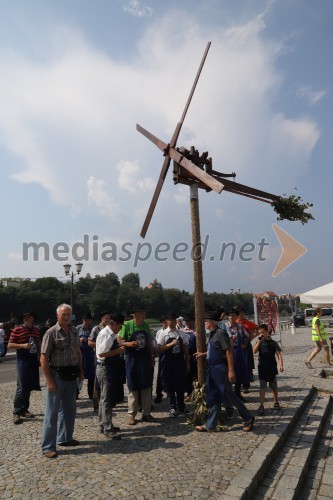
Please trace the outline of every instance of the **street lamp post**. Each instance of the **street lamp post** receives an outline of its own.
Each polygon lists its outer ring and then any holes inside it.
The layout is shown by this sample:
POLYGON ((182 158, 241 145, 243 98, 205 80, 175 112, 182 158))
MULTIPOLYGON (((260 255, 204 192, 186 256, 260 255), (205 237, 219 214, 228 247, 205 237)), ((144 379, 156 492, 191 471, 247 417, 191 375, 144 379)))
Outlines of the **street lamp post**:
POLYGON ((71 298, 70 303, 72 310, 72 317, 73 315, 73 296, 74 278, 75 276, 80 274, 83 266, 83 263, 78 262, 77 264, 76 262, 76 272, 70 272, 71 266, 70 264, 65 264, 63 265, 65 273, 66 276, 70 276, 71 280, 71 298))

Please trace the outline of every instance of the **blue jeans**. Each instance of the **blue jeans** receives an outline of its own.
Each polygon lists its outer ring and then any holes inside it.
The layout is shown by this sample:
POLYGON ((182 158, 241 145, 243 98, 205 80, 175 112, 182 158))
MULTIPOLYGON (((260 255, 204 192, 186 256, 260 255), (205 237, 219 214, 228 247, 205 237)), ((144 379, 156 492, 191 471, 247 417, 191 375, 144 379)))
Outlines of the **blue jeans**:
POLYGON ((17 386, 15 395, 14 400, 14 409, 13 414, 16 415, 23 416, 28 409, 29 409, 30 401, 30 395, 31 391, 23 390, 23 389, 20 376, 18 374, 17 381, 17 386))
POLYGON ((47 389, 46 391, 45 414, 42 441, 42 452, 56 451, 56 444, 71 441, 73 436, 76 412, 76 398, 77 380, 69 381, 62 380, 58 374, 52 369, 52 375, 58 390, 54 394, 47 389))
MULTIPOLYGON (((224 384, 224 394, 225 402, 227 407, 235 407, 238 411, 245 423, 251 420, 252 416, 251 412, 248 410, 244 404, 232 390, 232 386, 229 380, 226 377, 224 384)), ((220 411, 220 404, 214 404, 210 409, 209 417, 204 425, 207 429, 211 430, 215 430, 217 424, 219 411, 220 411)))

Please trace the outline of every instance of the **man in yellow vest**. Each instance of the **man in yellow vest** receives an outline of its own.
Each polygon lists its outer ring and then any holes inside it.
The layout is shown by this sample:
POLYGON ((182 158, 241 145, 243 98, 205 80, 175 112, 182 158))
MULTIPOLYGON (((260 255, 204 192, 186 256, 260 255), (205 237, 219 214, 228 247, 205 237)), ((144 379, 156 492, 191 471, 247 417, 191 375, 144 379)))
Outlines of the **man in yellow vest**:
POLYGON ((314 316, 312 320, 312 339, 315 343, 317 345, 305 363, 308 368, 314 368, 311 364, 312 359, 324 348, 325 357, 328 366, 331 366, 329 348, 327 340, 327 333, 325 330, 323 322, 319 319, 322 314, 322 308, 318 307, 314 309, 314 316))

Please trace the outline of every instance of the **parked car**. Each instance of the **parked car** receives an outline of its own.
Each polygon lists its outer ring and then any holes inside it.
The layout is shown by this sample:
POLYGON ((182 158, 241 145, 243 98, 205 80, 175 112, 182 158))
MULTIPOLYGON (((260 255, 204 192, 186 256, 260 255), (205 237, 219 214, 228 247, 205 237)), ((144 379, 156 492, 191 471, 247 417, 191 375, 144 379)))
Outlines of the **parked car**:
POLYGON ((293 314, 292 318, 293 324, 294 322, 295 327, 304 326, 306 326, 305 319, 305 315, 304 313, 300 311, 295 311, 297 312, 293 314))

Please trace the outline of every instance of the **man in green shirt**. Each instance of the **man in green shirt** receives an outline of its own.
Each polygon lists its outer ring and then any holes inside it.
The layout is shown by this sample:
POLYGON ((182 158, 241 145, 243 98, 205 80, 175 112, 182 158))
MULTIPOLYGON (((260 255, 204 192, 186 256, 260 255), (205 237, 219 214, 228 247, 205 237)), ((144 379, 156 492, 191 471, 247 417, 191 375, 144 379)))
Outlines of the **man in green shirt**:
POLYGON ((148 324, 145 320, 145 311, 143 305, 135 305, 132 309, 133 320, 127 321, 124 325, 119 335, 123 340, 123 344, 126 348, 125 362, 126 368, 126 376, 129 394, 128 395, 128 413, 130 417, 128 424, 134 426, 137 422, 136 417, 138 410, 138 405, 139 393, 141 393, 142 413, 143 413, 142 422, 153 422, 156 420, 150 415, 151 407, 152 367, 154 366, 155 360, 153 352, 150 329, 148 324))

